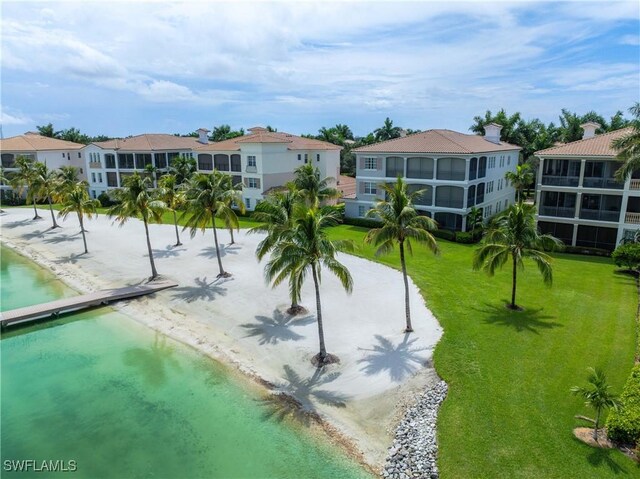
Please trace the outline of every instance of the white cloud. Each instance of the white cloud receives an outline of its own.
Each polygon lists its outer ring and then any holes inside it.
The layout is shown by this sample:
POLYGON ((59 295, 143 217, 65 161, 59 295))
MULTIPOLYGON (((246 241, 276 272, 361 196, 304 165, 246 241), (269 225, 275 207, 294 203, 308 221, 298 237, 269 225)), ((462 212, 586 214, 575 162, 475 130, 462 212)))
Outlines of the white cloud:
POLYGON ((5 125, 21 125, 28 124, 32 122, 31 118, 30 118, 21 112, 17 110, 10 109, 3 106, 0 110, 0 124, 4 126, 5 125))
POLYGON ((635 34, 637 35, 624 35, 620 40, 620 44, 627 45, 636 46, 640 46, 640 34, 635 34))

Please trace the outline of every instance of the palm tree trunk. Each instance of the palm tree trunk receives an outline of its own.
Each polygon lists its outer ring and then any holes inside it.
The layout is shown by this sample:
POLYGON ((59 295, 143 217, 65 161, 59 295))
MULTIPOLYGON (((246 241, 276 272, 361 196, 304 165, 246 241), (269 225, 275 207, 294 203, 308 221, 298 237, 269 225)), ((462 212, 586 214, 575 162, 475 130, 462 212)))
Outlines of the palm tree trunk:
POLYGON ((216 216, 212 215, 212 222, 214 237, 214 241, 216 250, 216 254, 219 267, 219 272, 218 277, 222 277, 227 276, 227 274, 224 270, 222 264, 219 248, 218 240, 217 235, 217 231, 215 223, 215 217, 216 216))
POLYGON ((144 222, 147 244, 149 257, 151 266, 152 273, 151 280, 155 279, 158 275, 155 265, 153 255, 150 239, 148 226, 146 218, 143 218, 143 224, 144 222))
POLYGON ((316 299, 317 319, 318 327, 319 341, 319 345, 320 349, 318 357, 318 365, 321 366, 323 365, 326 359, 327 354, 325 345, 323 327, 321 305, 319 286, 318 278, 315 264, 313 264, 312 267, 313 278, 314 282, 316 299))
POLYGON ((49 196, 47 197, 50 208, 50 211, 52 219, 53 224, 52 229, 59 227, 55 219, 54 210, 53 212, 51 196, 49 196))
POLYGON ((596 414, 595 424, 594 429, 594 438, 597 443, 598 441, 598 432, 600 413, 600 409, 597 409, 596 414))
POLYGON ((231 239, 230 245, 231 243, 231 245, 235 244, 233 230, 233 228, 229 228, 231 239))
POLYGON ((516 296, 517 274, 517 262, 515 256, 513 256, 513 260, 512 281, 512 288, 511 305, 511 309, 515 309, 517 308, 516 303, 516 296))
POLYGON ((33 220, 39 219, 41 218, 38 214, 36 207, 36 202, 34 198, 33 202, 34 216, 33 220))
POLYGON ((173 210, 174 222, 176 237, 177 241, 175 245, 176 247, 182 245, 181 241, 180 240, 178 227, 177 222, 177 217, 176 212, 177 211, 173 210))
POLYGON ((405 332, 413 332, 411 321, 410 313, 409 290, 408 276, 407 275, 405 257, 403 241, 399 242, 401 264, 402 268, 405 291, 405 305, 406 327, 405 332))
POLYGON ((83 219, 82 215, 78 211, 78 216, 81 229, 82 236, 84 245, 84 253, 87 254, 88 252, 87 244, 86 240, 85 231, 83 224, 83 219))

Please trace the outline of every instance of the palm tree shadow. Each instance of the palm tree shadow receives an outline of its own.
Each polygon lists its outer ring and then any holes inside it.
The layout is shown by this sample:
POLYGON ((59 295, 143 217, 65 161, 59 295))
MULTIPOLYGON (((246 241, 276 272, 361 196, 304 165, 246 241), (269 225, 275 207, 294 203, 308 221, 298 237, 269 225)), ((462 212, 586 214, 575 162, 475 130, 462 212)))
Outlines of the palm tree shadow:
POLYGON ((588 462, 593 466, 600 466, 604 463, 613 473, 618 474, 623 473, 627 474, 627 470, 621 465, 616 462, 611 456, 613 449, 595 448, 587 457, 588 462))
POLYGON ((20 235, 21 238, 28 240, 39 237, 42 237, 45 233, 41 230, 35 230, 35 231, 27 233, 20 235))
POLYGON ((29 219, 23 219, 25 220, 15 221, 9 222, 2 225, 2 227, 8 229, 12 229, 30 224, 33 220, 29 219))
MULTIPOLYGON (((235 246, 223 245, 219 245, 220 255, 222 258, 228 254, 238 254, 239 247, 235 246)), ((209 246, 204 248, 197 256, 202 256, 207 258, 212 259, 217 257, 216 248, 212 246, 209 246)))
POLYGON ((165 249, 153 249, 153 254, 155 258, 168 258, 179 257, 181 252, 186 251, 186 248, 179 248, 172 245, 168 245, 165 249))
POLYGON ((358 363, 365 363, 361 370, 368 375, 372 375, 387 371, 392 381, 396 382, 400 382, 407 377, 413 375, 420 367, 428 365, 428 357, 424 354, 418 354, 429 349, 425 347, 412 347, 418 338, 409 341, 409 333, 405 333, 403 340, 399 344, 395 345, 388 339, 380 335, 374 335, 379 344, 374 345, 373 349, 357 348, 363 351, 370 351, 370 353, 358 361, 358 363))
POLYGON ((555 316, 541 314, 543 308, 533 309, 528 309, 520 311, 514 311, 503 306, 497 306, 485 303, 485 309, 474 309, 487 317, 483 320, 487 324, 494 324, 513 328, 516 332, 523 332, 527 331, 536 334, 540 334, 539 331, 545 329, 551 329, 563 326, 562 323, 551 321, 555 316))
POLYGON ((181 371, 180 364, 174 356, 174 348, 166 343, 166 337, 160 333, 156 333, 154 341, 151 345, 145 348, 139 347, 127 349, 123 354, 123 361, 125 365, 137 369, 146 384, 152 387, 156 388, 161 386, 167 382, 169 368, 181 371))
POLYGON ((206 277, 203 278, 197 277, 194 278, 195 286, 183 286, 172 289, 174 290, 173 299, 185 301, 189 303, 199 300, 213 301, 218 296, 226 296, 227 292, 226 288, 221 285, 226 281, 219 279, 217 279, 209 283, 206 277))
POLYGON ((315 318, 312 315, 297 319, 293 316, 288 315, 275 308, 271 317, 263 316, 255 316, 256 322, 241 324, 240 326, 247 331, 247 337, 259 337, 259 345, 270 344, 277 344, 282 341, 297 341, 305 337, 291 330, 291 326, 303 326, 315 322, 315 318))
POLYGON ((48 236, 43 242, 51 244, 56 244, 69 241, 74 241, 79 239, 80 232, 74 234, 70 234, 62 233, 55 236, 48 236))
POLYGON ((69 254, 68 256, 62 257, 54 261, 55 263, 60 264, 75 264, 81 259, 89 257, 84 253, 77 254, 73 253, 74 254, 69 254))
POLYGON ((337 379, 342 374, 338 372, 329 373, 317 367, 311 377, 304 378, 288 365, 284 365, 284 381, 275 385, 276 392, 263 399, 259 400, 265 408, 264 419, 274 419, 280 422, 287 418, 291 418, 307 426, 312 422, 320 422, 320 417, 313 402, 340 408, 344 408, 349 397, 341 393, 319 388, 337 379))

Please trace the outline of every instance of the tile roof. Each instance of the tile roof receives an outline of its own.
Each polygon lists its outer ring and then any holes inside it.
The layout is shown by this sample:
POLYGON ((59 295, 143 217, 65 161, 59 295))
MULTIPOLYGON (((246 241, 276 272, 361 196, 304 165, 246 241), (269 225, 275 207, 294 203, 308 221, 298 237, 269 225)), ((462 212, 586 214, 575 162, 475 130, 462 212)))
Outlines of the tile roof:
POLYGON ((572 142, 555 146, 535 152, 535 156, 553 156, 557 155, 562 156, 609 156, 614 157, 617 153, 611 146, 612 141, 632 132, 633 127, 629 127, 614 131, 598 135, 591 138, 579 140, 572 142))
POLYGON ((12 137, 0 140, 0 150, 5 151, 39 151, 62 150, 75 150, 83 148, 86 145, 44 136, 30 132, 26 134, 12 137))
POLYGON ((282 143, 287 144, 287 149, 292 150, 341 150, 340 146, 314 139, 302 137, 283 132, 270 132, 265 129, 258 129, 252 128, 256 132, 250 134, 223 141, 210 143, 206 145, 200 144, 194 149, 208 151, 230 151, 239 150, 242 144, 253 143, 282 143))
POLYGON ((520 150, 519 146, 509 144, 504 142, 494 143, 487 140, 482 136, 471 134, 465 134, 445 129, 433 129, 382 142, 365 146, 352 150, 361 153, 452 153, 463 154, 513 150, 520 150))
POLYGON ((142 134, 122 139, 116 139, 92 143, 92 144, 104 149, 110 149, 128 151, 145 151, 168 150, 183 150, 194 149, 198 146, 203 146, 203 144, 198 142, 198 138, 194 137, 181 137, 169 134, 142 134))
POLYGON ((342 193, 341 198, 356 198, 356 179, 348 176, 340 175, 338 179, 337 189, 342 193))

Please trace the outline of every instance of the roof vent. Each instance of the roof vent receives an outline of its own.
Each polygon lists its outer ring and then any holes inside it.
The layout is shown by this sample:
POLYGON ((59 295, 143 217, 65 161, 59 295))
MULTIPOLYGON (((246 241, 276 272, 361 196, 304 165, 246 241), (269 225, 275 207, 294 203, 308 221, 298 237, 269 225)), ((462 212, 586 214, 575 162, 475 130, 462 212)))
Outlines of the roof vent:
POLYGON ((580 125, 583 130, 583 135, 582 139, 585 139, 592 138, 597 135, 595 134, 596 130, 602 126, 598 123, 594 122, 588 122, 581 125, 580 125))
POLYGON ((209 142, 208 136, 209 130, 208 130, 204 128, 200 128, 197 130, 198 136, 198 142, 204 144, 208 144, 209 142))
POLYGON ((500 144, 500 136, 502 125, 495 123, 489 123, 484 126, 485 133, 484 138, 488 141, 493 143, 500 144))

